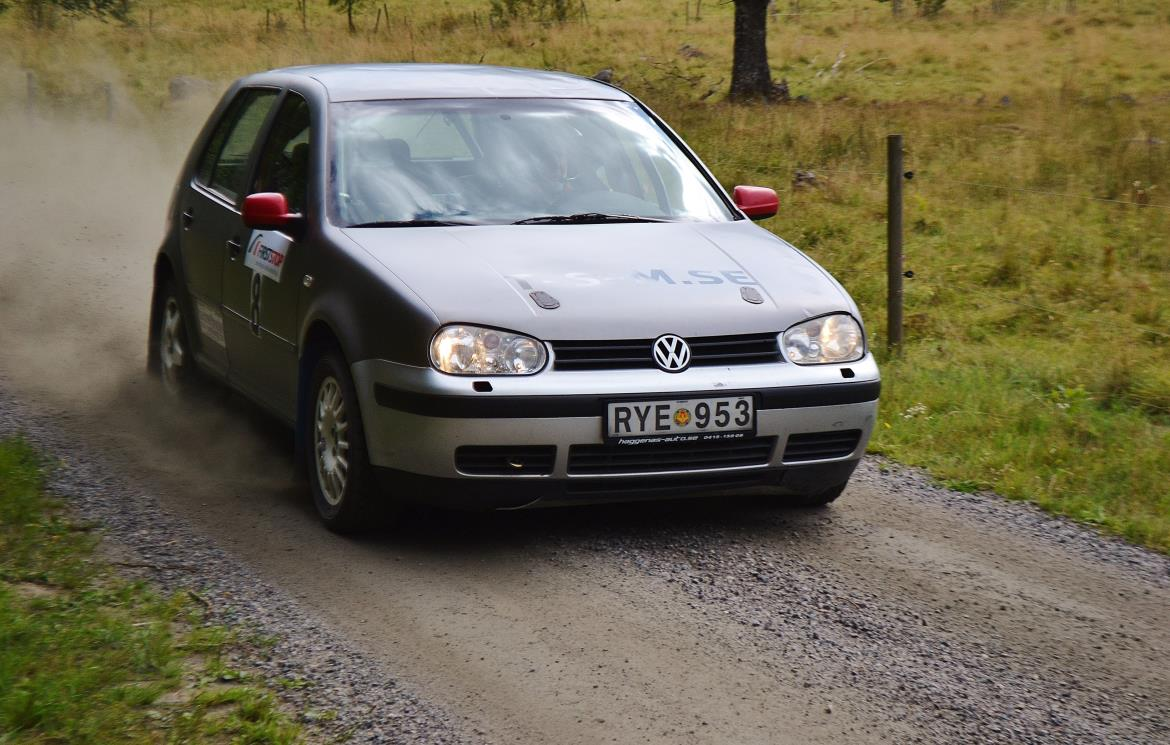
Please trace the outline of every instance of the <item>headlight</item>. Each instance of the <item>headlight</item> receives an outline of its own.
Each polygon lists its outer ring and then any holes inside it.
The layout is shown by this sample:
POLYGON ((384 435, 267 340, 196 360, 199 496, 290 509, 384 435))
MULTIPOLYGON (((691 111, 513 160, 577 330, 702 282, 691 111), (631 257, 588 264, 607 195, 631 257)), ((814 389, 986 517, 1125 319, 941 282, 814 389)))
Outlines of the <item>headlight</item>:
POLYGON ((845 314, 833 314, 805 321, 793 326, 782 334, 782 343, 788 358, 794 363, 803 365, 852 362, 861 359, 865 351, 864 336, 860 325, 852 316, 845 314))
POLYGON ((541 370, 547 362, 547 353, 542 343, 529 337, 509 332, 472 326, 457 325, 442 328, 432 340, 430 353, 432 364, 439 370, 446 373, 472 375, 533 374, 541 370))

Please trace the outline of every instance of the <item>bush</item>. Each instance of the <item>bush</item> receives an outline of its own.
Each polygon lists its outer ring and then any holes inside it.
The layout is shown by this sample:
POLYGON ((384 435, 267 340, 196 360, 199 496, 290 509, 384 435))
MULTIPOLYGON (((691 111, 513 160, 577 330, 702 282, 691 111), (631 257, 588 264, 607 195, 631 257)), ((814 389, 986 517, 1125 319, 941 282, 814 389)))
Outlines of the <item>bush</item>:
POLYGON ((915 0, 915 4, 919 15, 926 17, 932 17, 937 15, 942 11, 946 4, 946 0, 915 0))
POLYGON ((103 19, 110 18, 127 23, 131 4, 129 0, 0 0, 0 14, 15 4, 22 8, 30 22, 37 28, 52 26, 59 13, 76 16, 87 15, 103 19))
POLYGON ((582 13, 580 4, 575 0, 491 0, 490 9, 490 17, 493 22, 505 25, 513 21, 544 21, 560 23, 578 19, 582 13))

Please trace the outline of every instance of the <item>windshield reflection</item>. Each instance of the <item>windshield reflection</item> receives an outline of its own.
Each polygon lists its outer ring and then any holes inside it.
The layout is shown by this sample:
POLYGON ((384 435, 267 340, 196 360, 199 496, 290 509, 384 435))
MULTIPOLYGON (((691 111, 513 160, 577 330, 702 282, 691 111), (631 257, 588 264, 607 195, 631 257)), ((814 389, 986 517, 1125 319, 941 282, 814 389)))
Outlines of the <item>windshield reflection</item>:
POLYGON ((333 104, 332 207, 334 221, 342 225, 400 226, 412 224, 509 224, 535 217, 590 213, 673 221, 727 221, 734 215, 694 164, 638 106, 630 102, 550 99, 475 99, 356 102, 333 104))

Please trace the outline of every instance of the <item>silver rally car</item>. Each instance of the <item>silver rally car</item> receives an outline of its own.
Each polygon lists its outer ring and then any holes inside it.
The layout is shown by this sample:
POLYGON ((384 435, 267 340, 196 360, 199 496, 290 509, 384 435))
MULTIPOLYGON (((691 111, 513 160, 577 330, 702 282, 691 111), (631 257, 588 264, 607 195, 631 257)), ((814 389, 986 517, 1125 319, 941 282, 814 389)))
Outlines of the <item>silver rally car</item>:
POLYGON ((709 493, 753 492, 778 504, 824 505, 842 493, 874 426, 880 382, 855 302, 827 272, 792 246, 751 222, 777 212, 775 191, 738 186, 730 198, 681 139, 644 105, 614 86, 566 74, 481 66, 404 64, 299 67, 248 76, 231 86, 198 137, 180 176, 156 262, 149 363, 170 391, 183 392, 209 379, 225 383, 294 426, 317 509, 334 530, 359 529, 376 509, 410 500, 484 508, 507 508, 709 493))

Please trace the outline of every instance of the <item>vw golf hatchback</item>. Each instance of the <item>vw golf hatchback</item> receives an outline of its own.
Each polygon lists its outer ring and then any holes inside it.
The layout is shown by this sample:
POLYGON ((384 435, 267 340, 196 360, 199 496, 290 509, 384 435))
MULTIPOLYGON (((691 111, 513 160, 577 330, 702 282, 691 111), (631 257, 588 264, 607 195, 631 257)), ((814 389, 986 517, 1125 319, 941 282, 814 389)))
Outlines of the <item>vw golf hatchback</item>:
POLYGON ((255 74, 232 85, 198 137, 179 178, 155 271, 149 362, 168 389, 179 392, 201 378, 223 382, 295 427, 317 510, 336 531, 361 527, 374 507, 416 500, 483 508, 510 508, 709 493, 751 492, 779 504, 822 505, 842 493, 873 428, 880 383, 856 304, 828 273, 792 246, 751 222, 778 210, 773 190, 740 185, 730 197, 682 140, 645 105, 614 86, 566 74, 479 66, 402 64, 300 67, 255 74))

